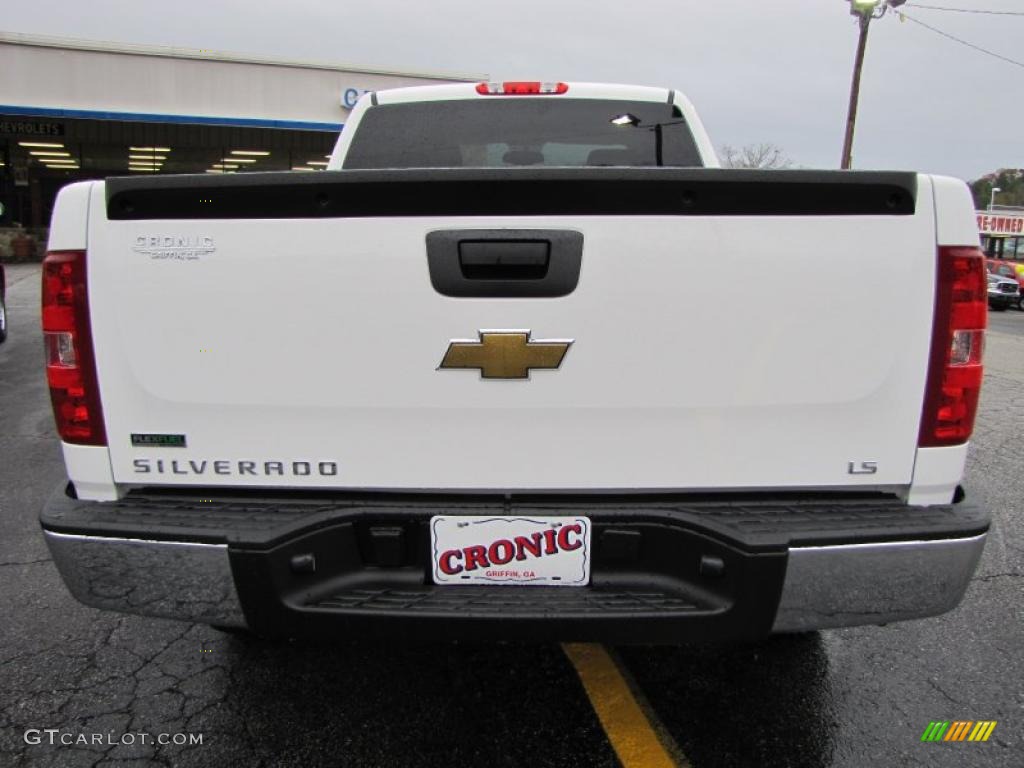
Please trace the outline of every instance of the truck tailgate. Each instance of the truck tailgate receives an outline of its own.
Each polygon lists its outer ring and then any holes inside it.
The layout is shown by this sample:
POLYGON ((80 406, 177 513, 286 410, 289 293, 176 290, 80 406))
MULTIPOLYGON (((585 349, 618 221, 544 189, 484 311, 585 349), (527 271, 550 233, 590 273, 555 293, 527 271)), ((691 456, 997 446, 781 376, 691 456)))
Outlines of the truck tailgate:
POLYGON ((615 490, 888 488, 910 484, 928 362, 935 280, 935 222, 928 177, 916 177, 916 200, 891 211, 892 195, 874 207, 847 193, 852 209, 841 211, 841 174, 786 175, 789 193, 763 174, 684 171, 617 172, 577 176, 580 191, 591 177, 619 183, 621 211, 601 187, 562 201, 538 187, 546 205, 506 203, 497 172, 461 173, 462 203, 425 179, 343 172, 301 184, 318 210, 304 214, 290 187, 264 184, 257 174, 220 179, 146 179, 152 189, 118 180, 95 184, 90 211, 88 277, 97 364, 114 478, 123 484, 417 490, 615 490), (578 285, 564 297, 446 297, 433 288, 425 247, 428 233, 461 230, 557 230, 583 235, 578 285), (483 330, 529 331, 531 340, 572 340, 558 370, 534 370, 527 379, 484 379, 476 369, 438 369, 451 341, 476 339, 483 330), (630 187, 656 178, 680 210, 641 205, 630 187), (353 179, 347 208, 333 208, 345 179, 353 179), (160 191, 189 204, 160 208, 160 191))

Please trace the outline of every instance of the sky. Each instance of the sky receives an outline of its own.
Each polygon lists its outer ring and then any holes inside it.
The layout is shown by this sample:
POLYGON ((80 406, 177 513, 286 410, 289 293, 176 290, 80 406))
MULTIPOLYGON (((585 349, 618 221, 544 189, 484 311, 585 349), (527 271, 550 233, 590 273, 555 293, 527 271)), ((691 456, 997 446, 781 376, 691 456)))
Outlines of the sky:
MULTIPOLYGON (((485 73, 493 79, 576 80, 676 87, 686 93, 700 113, 716 147, 767 142, 778 145, 797 167, 834 168, 839 164, 858 28, 846 0, 703 0, 605 2, 576 0, 497 2, 486 0, 302 0, 247 2, 240 0, 137 0, 34 0, 7 4, 0 25, 4 31, 148 45, 164 45, 394 69, 485 73)), ((999 168, 1024 166, 1024 0, 931 0, 920 5, 1018 12, 1019 16, 933 11, 909 1, 902 9, 908 17, 1021 63, 1015 65, 970 49, 891 12, 870 25, 853 159, 854 168, 897 169, 946 174, 970 180, 999 168)))

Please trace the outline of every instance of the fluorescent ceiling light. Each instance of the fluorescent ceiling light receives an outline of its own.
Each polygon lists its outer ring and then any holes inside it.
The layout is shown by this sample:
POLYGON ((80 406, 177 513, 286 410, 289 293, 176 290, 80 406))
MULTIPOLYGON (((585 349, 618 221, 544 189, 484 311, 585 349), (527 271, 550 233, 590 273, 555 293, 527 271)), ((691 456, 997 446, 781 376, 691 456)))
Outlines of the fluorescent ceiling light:
POLYGON ((70 153, 66 152, 56 151, 30 151, 30 155, 37 157, 71 157, 70 153))
POLYGON ((231 153, 233 155, 252 156, 263 157, 271 155, 269 151, 260 151, 238 150, 232 150, 231 153))
POLYGON ((163 162, 166 158, 166 156, 160 155, 145 155, 129 154, 129 160, 137 160, 158 161, 163 162))
POLYGON ((311 172, 315 171, 315 169, 307 167, 294 167, 290 170, 295 171, 307 171, 311 172))
POLYGON ((233 157, 226 157, 222 160, 234 163, 255 163, 257 160, 249 158, 233 157))
POLYGON ((217 169, 237 169, 239 166, 235 164, 227 163, 229 164, 214 164, 210 167, 217 169))
POLYGON ((307 165, 312 166, 327 166, 328 164, 327 162, 323 161, 309 161, 308 160, 307 165))
POLYGON ((77 166, 79 162, 72 160, 51 160, 53 161, 44 162, 45 165, 51 167, 61 165, 73 165, 77 166))
POLYGON ((152 168, 148 168, 130 167, 128 171, 135 172, 156 172, 160 169, 152 168))
POLYGON ((170 148, 162 147, 136 147, 132 146, 128 149, 133 152, 169 152, 172 150, 170 148))
POLYGON ((27 142, 19 142, 19 145, 23 147, 48 148, 64 149, 64 145, 60 143, 49 143, 27 142))

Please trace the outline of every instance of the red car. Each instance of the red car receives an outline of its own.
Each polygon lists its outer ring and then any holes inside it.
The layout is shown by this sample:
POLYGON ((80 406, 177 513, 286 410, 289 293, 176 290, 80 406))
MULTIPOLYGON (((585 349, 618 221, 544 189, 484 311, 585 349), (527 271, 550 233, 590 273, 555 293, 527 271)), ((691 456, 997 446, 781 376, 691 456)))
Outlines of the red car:
POLYGON ((1017 280, 1020 287, 1021 296, 1018 300, 1018 309, 1024 310, 1024 262, 1020 262, 994 259, 987 259, 986 264, 989 272, 1000 276, 1017 280))

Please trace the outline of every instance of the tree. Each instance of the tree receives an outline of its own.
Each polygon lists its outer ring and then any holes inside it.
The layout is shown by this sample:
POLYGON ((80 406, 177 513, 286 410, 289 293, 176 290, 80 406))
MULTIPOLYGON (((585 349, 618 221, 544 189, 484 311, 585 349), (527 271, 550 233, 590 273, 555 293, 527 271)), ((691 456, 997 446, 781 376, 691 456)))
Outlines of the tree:
POLYGON ((724 167, 731 168, 785 169, 792 166, 792 162, 778 145, 769 143, 748 144, 738 149, 729 145, 723 145, 721 152, 721 162, 724 167))
POLYGON ((984 176, 970 183, 970 187, 973 194, 976 210, 986 210, 990 202, 992 189, 997 186, 1000 190, 996 195, 995 202, 996 206, 1011 206, 1024 207, 1024 169, 1001 169, 984 176))

